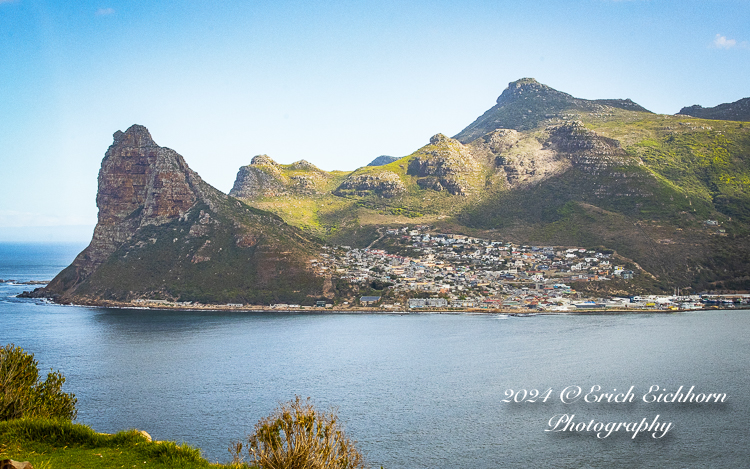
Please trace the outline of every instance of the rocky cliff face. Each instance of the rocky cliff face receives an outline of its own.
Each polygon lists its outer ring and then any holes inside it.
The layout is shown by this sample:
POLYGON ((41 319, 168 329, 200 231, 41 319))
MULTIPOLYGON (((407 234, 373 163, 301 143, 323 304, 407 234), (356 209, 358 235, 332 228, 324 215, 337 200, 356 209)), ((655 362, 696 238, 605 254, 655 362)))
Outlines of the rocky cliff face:
POLYGON ((563 172, 571 166, 569 160, 535 136, 530 136, 511 129, 497 129, 473 141, 470 145, 476 154, 484 154, 489 164, 495 169, 495 173, 505 184, 508 189, 514 189, 536 185, 554 176, 563 172))
MULTIPOLYGON (((153 140, 148 130, 144 126, 133 125, 126 132, 118 131, 113 135, 114 141, 107 151, 101 167, 98 179, 97 206, 99 210, 98 219, 90 245, 74 261, 77 271, 76 281, 80 282, 86 278, 139 228, 148 225, 160 225, 183 215, 199 198, 206 195, 201 186, 205 184, 198 175, 188 167, 182 157, 171 149, 159 147, 153 140)), ((49 288, 55 289, 63 286, 53 282, 49 288)), ((211 194, 215 197, 222 197, 218 194, 211 194)))
POLYGON ((550 135, 549 144, 557 151, 562 153, 568 157, 574 165, 593 175, 597 175, 609 169, 633 163, 633 159, 621 148, 619 141, 604 137, 588 129, 580 122, 573 122, 562 125, 549 127, 548 131, 550 135))
POLYGON ((253 199, 259 197, 275 197, 286 193, 286 188, 283 182, 283 177, 280 165, 266 155, 259 155, 252 158, 250 165, 240 167, 232 189, 229 194, 234 197, 246 199, 253 199))
POLYGON ((157 298, 212 302, 264 302, 283 297, 299 300, 321 294, 323 281, 310 274, 306 261, 320 249, 318 245, 274 215, 251 208, 217 190, 203 181, 174 150, 158 146, 144 126, 134 125, 125 132, 117 131, 102 163, 97 196, 98 222, 90 245, 44 289, 36 292, 36 296, 51 296, 67 301, 87 302, 105 299, 124 300, 139 298, 157 298))

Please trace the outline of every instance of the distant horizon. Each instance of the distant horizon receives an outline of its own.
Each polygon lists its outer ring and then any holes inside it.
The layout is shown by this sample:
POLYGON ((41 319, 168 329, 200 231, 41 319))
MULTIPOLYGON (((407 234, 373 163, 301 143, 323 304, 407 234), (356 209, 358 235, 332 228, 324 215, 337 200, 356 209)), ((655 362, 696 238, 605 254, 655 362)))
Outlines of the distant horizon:
POLYGON ((91 241, 95 224, 88 224, 85 225, 32 226, 16 227, 0 227, 0 244, 81 244, 85 246, 91 241))

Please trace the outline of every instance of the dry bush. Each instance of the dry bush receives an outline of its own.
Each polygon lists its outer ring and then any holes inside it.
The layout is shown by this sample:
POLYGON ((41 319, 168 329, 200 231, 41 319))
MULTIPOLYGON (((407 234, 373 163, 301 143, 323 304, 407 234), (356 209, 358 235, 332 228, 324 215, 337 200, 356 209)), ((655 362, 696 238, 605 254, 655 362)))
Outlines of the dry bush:
MULTIPOLYGON (((251 463, 263 469, 357 469, 366 467, 362 455, 355 447, 355 443, 345 436, 335 411, 321 412, 315 409, 308 397, 305 401, 296 396, 295 400, 280 405, 273 414, 260 420, 255 427, 255 432, 247 439, 247 450, 251 463)), ((241 463, 243 443, 234 443, 229 450, 233 455, 235 464, 241 463)))

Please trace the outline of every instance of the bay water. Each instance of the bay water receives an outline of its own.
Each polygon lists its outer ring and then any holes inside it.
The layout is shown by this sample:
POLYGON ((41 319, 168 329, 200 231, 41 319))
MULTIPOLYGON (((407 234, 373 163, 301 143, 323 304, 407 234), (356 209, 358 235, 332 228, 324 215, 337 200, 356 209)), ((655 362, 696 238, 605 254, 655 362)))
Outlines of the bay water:
MULTIPOLYGON (((750 453, 750 311, 734 310, 675 313, 634 313, 511 317, 500 314, 352 314, 177 312, 50 305, 13 296, 34 287, 1 283, 0 288, 0 344, 13 343, 34 354, 42 370, 59 369, 67 379, 64 389, 78 396, 78 421, 106 433, 137 427, 157 439, 184 442, 200 448, 209 461, 227 462, 229 443, 249 435, 258 419, 271 413, 280 402, 307 396, 321 409, 335 407, 347 431, 375 468, 601 467, 747 467, 750 453), (679 388, 682 395, 694 394, 693 402, 651 402, 664 392, 668 401, 679 388), (606 437, 605 424, 626 422, 606 437), (634 434, 644 421, 652 429, 634 434), (542 395, 528 403, 532 389, 542 395), (695 402, 713 393, 712 402, 695 402)), ((23 281, 50 279, 73 259, 82 245, 5 245, 0 245, 0 278, 23 281)))

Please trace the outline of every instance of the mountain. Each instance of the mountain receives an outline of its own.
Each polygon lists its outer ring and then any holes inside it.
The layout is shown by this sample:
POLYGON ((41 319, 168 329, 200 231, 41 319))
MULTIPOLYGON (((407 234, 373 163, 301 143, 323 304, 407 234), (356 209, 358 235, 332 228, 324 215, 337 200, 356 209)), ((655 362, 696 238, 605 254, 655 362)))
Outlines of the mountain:
POLYGON ((312 195, 288 190, 280 196, 235 193, 250 205, 273 212, 302 230, 333 243, 366 246, 378 239, 377 227, 416 224, 431 225, 435 231, 461 233, 531 244, 600 247, 615 250, 653 275, 653 288, 691 287, 695 290, 721 287, 750 288, 746 266, 750 258, 750 130, 730 121, 715 121, 709 126, 694 117, 655 114, 627 99, 586 100, 561 92, 528 77, 509 84, 490 109, 451 139, 439 133, 411 154, 381 166, 366 166, 349 173, 338 173, 312 195))
POLYGON ((483 135, 498 129, 530 130, 546 123, 552 123, 564 117, 571 111, 599 114, 612 113, 621 110, 650 113, 646 109, 628 99, 622 100, 618 99, 588 100, 576 98, 566 93, 558 91, 531 78, 524 78, 511 83, 497 99, 496 104, 471 124, 454 137, 463 143, 468 143, 483 135))
POLYGON ((398 157, 389 156, 385 155, 381 155, 376 158, 366 166, 380 166, 388 164, 393 162, 399 159, 398 157))
POLYGON ((310 238, 275 215, 246 205, 205 183, 174 150, 158 146, 144 126, 134 125, 124 132, 118 131, 103 160, 98 179, 98 220, 90 245, 46 287, 35 291, 32 296, 53 297, 62 302, 97 303, 106 300, 158 299, 212 303, 240 303, 265 304, 277 302, 312 303, 317 299, 332 296, 330 280, 316 274, 311 265, 322 250, 320 242, 310 238))
POLYGON ((678 114, 691 116, 706 119, 741 121, 750 121, 750 97, 741 99, 732 103, 725 103, 709 108, 704 108, 699 105, 695 105, 687 107, 683 107, 678 114))

